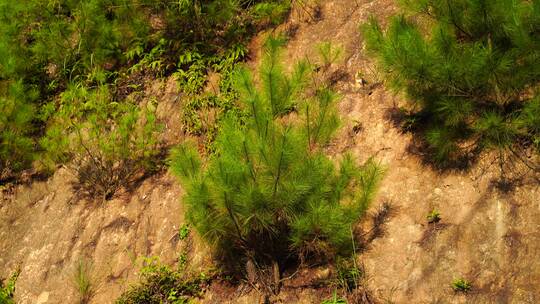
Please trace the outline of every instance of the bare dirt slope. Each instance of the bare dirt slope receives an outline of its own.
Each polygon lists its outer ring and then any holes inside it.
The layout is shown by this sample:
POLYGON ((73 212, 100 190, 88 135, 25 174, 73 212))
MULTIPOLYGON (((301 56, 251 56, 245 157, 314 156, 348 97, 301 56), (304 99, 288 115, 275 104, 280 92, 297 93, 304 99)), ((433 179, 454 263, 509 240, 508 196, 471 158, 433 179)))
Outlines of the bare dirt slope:
MULTIPOLYGON (((385 18, 395 10, 394 0, 329 0, 323 2, 319 20, 310 20, 305 14, 295 13, 283 28, 294 34, 287 47, 287 60, 291 62, 307 55, 313 58, 316 42, 327 40, 343 46, 346 54, 343 62, 334 66, 336 86, 343 97, 339 107, 345 123, 340 138, 330 148, 331 153, 350 151, 361 161, 374 156, 387 167, 387 173, 373 209, 384 202, 390 202, 392 210, 381 234, 364 249, 359 259, 366 267, 369 288, 380 300, 397 303, 540 303, 540 221, 540 191, 537 184, 525 179, 509 192, 502 192, 492 183, 498 177, 498 169, 487 156, 472 168, 460 171, 438 171, 425 164, 421 154, 410 148, 413 142, 412 134, 402 134, 389 118, 393 108, 405 104, 403 100, 387 91, 378 81, 378 77, 364 51, 358 26, 372 14, 385 18), (472 282, 474 289, 467 295, 454 293, 450 286, 452 279, 462 277, 472 282), (438 225, 427 225, 426 216, 433 208, 440 211, 442 220, 438 225), (364 86, 355 84, 358 71, 363 74, 368 83, 364 86)), ((135 191, 103 204, 72 200, 71 179, 65 170, 59 170, 50 180, 17 187, 13 193, 4 193, 0 202, 0 276, 6 276, 19 264, 22 270, 17 286, 17 300, 21 303, 74 303, 76 294, 71 282, 73 267, 82 256, 93 262, 95 279, 99 284, 91 303, 110 303, 136 276, 134 257, 158 255, 167 263, 175 260, 179 245, 174 235, 182 221, 181 190, 172 177, 164 173, 146 180, 135 191)), ((321 299, 308 290, 286 290, 289 294, 282 297, 283 303, 318 303, 321 299)), ((255 303, 257 296, 229 296, 227 302, 215 289, 206 296, 205 303, 255 303)), ((166 112, 178 105, 171 95, 157 95, 166 112)), ((206 254, 194 255, 196 263, 203 264, 206 254)))

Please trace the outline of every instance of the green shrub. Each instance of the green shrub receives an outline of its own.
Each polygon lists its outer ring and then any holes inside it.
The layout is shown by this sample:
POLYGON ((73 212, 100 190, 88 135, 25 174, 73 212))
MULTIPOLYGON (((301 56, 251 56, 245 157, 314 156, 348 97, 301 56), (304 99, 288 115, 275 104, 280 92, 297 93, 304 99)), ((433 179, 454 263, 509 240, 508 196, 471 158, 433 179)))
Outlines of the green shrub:
POLYGON ((34 142, 31 136, 33 132, 33 126, 32 122, 35 118, 35 111, 33 106, 28 100, 27 89, 21 82, 13 83, 2 83, 0 80, 0 180, 1 180, 20 170, 28 167, 33 159, 34 146, 34 142), (7 92, 3 94, 4 88, 7 92))
POLYGON ((212 143, 216 136, 222 120, 226 115, 233 115, 240 119, 244 116, 243 111, 237 107, 235 101, 238 97, 238 93, 233 86, 234 78, 234 69, 239 61, 246 55, 247 51, 242 45, 238 45, 224 54, 203 58, 200 54, 191 67, 200 67, 194 76, 179 70, 176 75, 181 84, 183 91, 189 95, 182 108, 182 118, 183 128, 188 134, 204 137, 206 142, 205 146, 208 150, 212 150, 212 143), (207 66, 211 66, 212 70, 219 74, 217 83, 212 83, 210 89, 202 92, 203 86, 206 85, 206 71, 202 70, 207 66))
POLYGON ((540 78, 540 66, 536 63, 540 52, 540 37, 536 34, 540 29, 540 7, 536 1, 522 1, 504 0, 500 1, 460 0, 451 2, 440 0, 423 0, 419 1, 401 1, 413 11, 408 15, 402 14, 392 18, 384 31, 374 18, 363 30, 368 49, 374 54, 393 88, 404 93, 413 103, 413 113, 418 119, 415 123, 424 130, 424 139, 432 150, 436 160, 442 163, 460 158, 468 153, 488 149, 497 149, 519 155, 525 149, 534 145, 538 151, 539 133, 539 97, 537 91, 540 78))
POLYGON ((150 32, 149 13, 144 7, 150 5, 144 1, 97 0, 81 1, 49 1, 28 0, 24 1, 4 1, 0 6, 0 55, 0 78, 22 79, 37 84, 53 80, 72 81, 96 67, 107 65, 115 65, 123 50, 127 49, 133 39, 144 37, 151 40, 150 32))
POLYGON ((357 166, 350 155, 344 156, 337 168, 334 161, 324 154, 324 148, 340 124, 335 106, 337 95, 326 89, 319 90, 312 96, 307 96, 305 88, 307 75, 310 68, 304 61, 296 64, 292 73, 288 76, 280 63, 280 40, 271 39, 266 43, 264 60, 259 71, 260 87, 254 84, 253 75, 245 69, 240 69, 236 75, 236 87, 240 95, 241 106, 248 114, 243 124, 233 118, 226 118, 219 131, 214 145, 216 152, 204 163, 195 147, 187 143, 179 146, 171 152, 170 165, 172 172, 178 176, 187 192, 183 201, 187 206, 187 217, 194 228, 224 256, 237 255, 235 261, 251 262, 256 265, 284 266, 284 262, 292 257, 307 257, 317 256, 327 258, 350 252, 350 226, 360 219, 373 197, 382 174, 380 167, 370 160, 364 166, 357 166))
POLYGON ((267 1, 255 4, 251 10, 252 14, 254 20, 265 23, 276 25, 283 22, 284 17, 289 10, 290 9, 291 1, 285 0, 287 1, 267 1))
POLYGON ((468 281, 462 278, 458 278, 460 279, 455 279, 452 283, 452 287, 454 291, 459 292, 467 292, 471 290, 472 286, 472 284, 468 281))
POLYGON ((123 293, 115 302, 117 304, 184 304, 191 303, 191 300, 201 297, 204 289, 210 280, 204 273, 192 276, 185 273, 173 270, 154 259, 149 259, 146 266, 141 270, 141 282, 137 285, 132 286, 129 290, 123 293))
POLYGON ((13 297, 15 289, 15 284, 20 272, 21 271, 17 271, 12 274, 12 275, 7 281, 5 284, 0 280, 0 304, 15 304, 13 297))
POLYGON ((152 104, 148 104, 146 108, 141 110, 138 106, 127 102, 111 102, 109 92, 105 86, 94 90, 89 90, 82 86, 74 85, 64 92, 61 96, 59 109, 54 111, 49 119, 51 123, 41 143, 44 150, 43 160, 46 165, 50 166, 59 163, 67 164, 69 168, 75 172, 82 186, 91 193, 101 195, 106 198, 110 197, 121 187, 126 186, 145 170, 152 170, 156 165, 156 160, 160 151, 157 136, 160 126, 156 120, 152 104))

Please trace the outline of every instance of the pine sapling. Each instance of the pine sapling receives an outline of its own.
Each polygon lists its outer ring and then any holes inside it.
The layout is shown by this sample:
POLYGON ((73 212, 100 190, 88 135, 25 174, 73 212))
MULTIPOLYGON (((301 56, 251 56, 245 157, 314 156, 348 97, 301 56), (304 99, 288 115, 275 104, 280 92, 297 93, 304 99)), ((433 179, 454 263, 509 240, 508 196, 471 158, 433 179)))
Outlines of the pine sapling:
POLYGON ((340 125, 335 104, 339 96, 324 87, 309 95, 306 90, 309 67, 304 61, 297 63, 288 75, 280 62, 282 41, 274 38, 265 43, 264 58, 258 74, 260 85, 256 85, 253 74, 244 67, 236 73, 236 88, 240 94, 239 102, 248 114, 242 123, 232 117, 226 118, 215 140, 216 152, 203 158, 193 144, 185 143, 174 149, 170 156, 170 170, 178 176, 186 191, 183 202, 187 207, 187 219, 203 238, 213 245, 218 255, 226 261, 244 262, 243 270, 269 268, 273 278, 272 286, 279 289, 280 275, 287 261, 316 258, 331 259, 337 255, 350 253, 350 226, 358 222, 373 199, 383 170, 372 160, 359 167, 350 155, 344 155, 337 164, 323 152, 340 125))

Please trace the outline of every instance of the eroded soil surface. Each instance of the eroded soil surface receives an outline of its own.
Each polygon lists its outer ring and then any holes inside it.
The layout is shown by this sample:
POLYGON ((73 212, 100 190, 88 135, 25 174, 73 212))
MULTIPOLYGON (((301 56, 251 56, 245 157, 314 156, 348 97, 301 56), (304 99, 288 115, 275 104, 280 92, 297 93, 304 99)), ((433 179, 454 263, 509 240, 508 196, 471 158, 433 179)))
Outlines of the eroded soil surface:
MULTIPOLYGON (((528 175, 514 184, 510 191, 503 191, 495 183, 500 176, 498 167, 490 156, 483 156, 472 168, 441 171, 426 163, 421 150, 414 148, 414 135, 402 132, 391 116, 405 101, 385 89, 364 50, 359 25, 372 14, 384 19, 396 10, 393 0, 327 0, 313 19, 300 11, 293 13, 288 22, 280 27, 293 34, 287 48, 287 62, 306 57, 315 58, 315 45, 321 41, 330 41, 343 47, 345 57, 330 69, 342 99, 339 106, 343 119, 343 127, 339 137, 328 150, 337 157, 348 150, 361 162, 373 156, 386 166, 387 173, 372 210, 374 214, 384 202, 390 204, 390 211, 376 238, 366 244, 358 258, 365 267, 368 278, 367 287, 381 303, 540 303, 540 191, 537 183, 528 175), (474 285, 468 294, 454 293, 450 283, 461 276, 474 285), (435 224, 427 224, 426 216, 433 209, 439 210, 442 220, 435 224), (368 83, 358 84, 358 71, 368 83)), ((91 261, 96 288, 92 303, 110 303, 137 278, 138 256, 159 256, 164 263, 173 263, 177 258, 181 244, 176 235, 182 223, 181 187, 169 173, 163 173, 147 178, 135 190, 103 203, 79 199, 72 186, 73 178, 66 169, 60 169, 52 178, 4 191, 0 201, 0 277, 6 277, 19 265, 22 270, 17 284, 16 297, 18 303, 75 303, 77 294, 72 282, 74 266, 83 258, 91 261)), ((174 143, 180 135, 178 120, 181 103, 170 80, 163 80, 148 88, 150 95, 158 98, 162 115, 167 121, 166 139, 174 143)), ((206 303, 256 303, 261 300, 257 293, 217 286, 210 289, 202 301, 206 303)), ((278 300, 284 303, 321 303, 321 296, 316 289, 295 287, 290 283, 278 300)), ((209 252, 197 244, 190 257, 194 265, 210 265, 209 252)), ((252 66, 256 63, 261 36, 253 40, 252 66)))

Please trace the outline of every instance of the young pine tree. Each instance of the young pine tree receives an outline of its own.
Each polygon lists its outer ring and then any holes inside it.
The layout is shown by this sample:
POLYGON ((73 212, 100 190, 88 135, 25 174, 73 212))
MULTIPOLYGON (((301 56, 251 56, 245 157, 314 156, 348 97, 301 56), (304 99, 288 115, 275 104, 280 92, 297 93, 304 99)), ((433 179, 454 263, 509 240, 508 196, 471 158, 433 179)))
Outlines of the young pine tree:
POLYGON ((66 164, 68 168, 75 173, 83 189, 92 194, 100 195, 105 198, 110 198, 118 189, 131 183, 145 170, 154 169, 159 151, 159 142, 157 136, 160 126, 156 119, 153 109, 140 110, 138 106, 127 101, 112 102, 109 90, 105 86, 92 90, 80 85, 71 85, 69 89, 64 92, 59 101, 60 105, 57 109, 52 104, 48 127, 45 136, 39 141, 44 151, 41 158, 44 164, 49 167, 59 164, 66 164))
POLYGON ((324 148, 340 125, 335 105, 337 98, 336 94, 325 88, 318 89, 312 97, 305 93, 306 79, 310 68, 304 61, 296 64, 291 74, 285 73, 280 61, 280 40, 270 38, 266 45, 264 58, 259 73, 260 85, 256 85, 252 74, 246 69, 240 69, 236 76, 236 88, 240 93, 240 103, 248 113, 244 125, 233 119, 226 119, 218 133, 215 144, 216 152, 203 162, 196 148, 189 144, 182 144, 171 152, 170 163, 172 172, 178 176, 187 193, 183 201, 187 206, 187 217, 203 238, 215 246, 217 252, 223 256, 231 255, 243 257, 235 260, 261 265, 272 265, 274 269, 283 269, 285 261, 297 258, 319 257, 330 258, 338 254, 347 254, 351 249, 351 227, 360 220, 373 197, 382 174, 381 168, 371 160, 362 166, 357 166, 350 155, 345 155, 338 165, 324 154, 324 148))
POLYGON ((35 112, 34 108, 29 101, 35 95, 20 82, 10 83, 0 81, 0 181, 23 169, 29 167, 33 159, 34 149, 35 144, 31 136, 33 130, 33 126, 32 122, 35 118, 35 112))
POLYGON ((404 93, 414 104, 413 114, 419 118, 418 122, 425 131, 424 138, 433 150, 436 160, 443 162, 462 156, 466 153, 486 149, 499 149, 519 157, 525 148, 532 147, 540 152, 540 105, 537 88, 540 77, 540 66, 537 61, 540 56, 540 1, 500 0, 496 1, 474 0, 419 0, 402 2, 412 10, 412 16, 399 15, 392 18, 387 29, 383 30, 375 18, 363 28, 368 49, 374 53, 393 88, 404 93))

